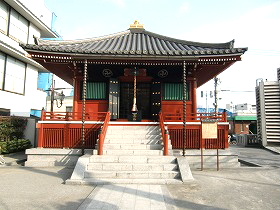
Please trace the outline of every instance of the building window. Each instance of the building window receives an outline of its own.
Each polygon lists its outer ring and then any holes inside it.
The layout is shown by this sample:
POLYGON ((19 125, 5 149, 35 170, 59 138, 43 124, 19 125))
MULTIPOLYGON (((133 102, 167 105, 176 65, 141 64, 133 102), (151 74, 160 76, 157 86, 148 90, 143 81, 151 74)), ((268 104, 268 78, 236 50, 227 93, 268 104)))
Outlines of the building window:
POLYGON ((4 53, 0 52, 0 89, 1 91, 4 87, 3 88, 4 82, 4 77, 5 67, 6 57, 4 53))
POLYGON ((9 11, 9 7, 4 1, 0 1, 0 31, 5 34, 7 35, 8 27, 9 11))
POLYGON ((10 56, 6 56, 5 54, 0 52, 0 88, 7 91, 22 94, 24 94, 25 86, 25 84, 26 64, 10 56))
POLYGON ((87 85, 87 97, 85 98, 90 99, 98 99, 102 100, 106 99, 106 83, 104 82, 88 82, 87 85))
MULTIPOLYGON (((163 100, 183 100, 183 83, 165 83, 164 86, 164 91, 163 100)), ((188 100, 190 99, 189 94, 189 84, 187 84, 187 94, 186 99, 188 100)))
POLYGON ((11 11, 9 27, 9 36, 17 41, 24 42, 22 43, 27 43, 28 38, 28 34, 29 22, 21 15, 16 11, 13 8, 11 11))

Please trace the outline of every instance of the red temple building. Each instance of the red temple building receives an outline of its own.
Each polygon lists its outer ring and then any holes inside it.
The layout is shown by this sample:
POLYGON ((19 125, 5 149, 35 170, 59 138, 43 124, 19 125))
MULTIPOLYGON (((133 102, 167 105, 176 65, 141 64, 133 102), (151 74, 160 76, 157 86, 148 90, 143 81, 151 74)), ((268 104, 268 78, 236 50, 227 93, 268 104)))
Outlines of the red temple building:
MULTIPOLYGON (((43 112, 41 120, 38 125, 39 129, 39 147, 46 148, 79 148, 92 149, 97 145, 99 149, 99 155, 103 154, 103 143, 106 138, 106 132, 109 127, 116 126, 159 126, 162 131, 162 139, 166 142, 170 140, 173 149, 198 149, 202 147, 208 149, 217 147, 223 149, 228 148, 228 125, 225 113, 197 113, 196 94, 196 89, 215 77, 236 62, 240 61, 247 48, 234 48, 234 40, 226 43, 204 43, 181 40, 168 37, 147 31, 136 21, 128 30, 110 35, 89 39, 63 41, 36 39, 36 44, 28 44, 23 47, 33 59, 50 71, 74 86, 74 97, 73 112, 62 113, 48 112, 43 112), (217 122, 217 139, 206 138, 202 142, 202 122, 205 120, 217 122)), ((163 154, 168 155, 168 144, 166 150, 163 154)))

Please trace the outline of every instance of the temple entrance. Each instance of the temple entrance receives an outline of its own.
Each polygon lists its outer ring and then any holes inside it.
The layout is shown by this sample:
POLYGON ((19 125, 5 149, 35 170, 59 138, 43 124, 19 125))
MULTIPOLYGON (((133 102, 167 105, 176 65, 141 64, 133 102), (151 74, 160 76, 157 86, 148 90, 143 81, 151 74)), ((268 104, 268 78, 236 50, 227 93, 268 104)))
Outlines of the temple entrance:
MULTIPOLYGON (((150 100, 151 92, 151 84, 149 83, 137 83, 137 107, 142 119, 151 119, 151 98, 150 100)), ((119 117, 125 119, 129 118, 129 115, 131 115, 131 111, 133 103, 133 83, 121 83, 120 86, 120 106, 119 113, 120 113, 119 117)))

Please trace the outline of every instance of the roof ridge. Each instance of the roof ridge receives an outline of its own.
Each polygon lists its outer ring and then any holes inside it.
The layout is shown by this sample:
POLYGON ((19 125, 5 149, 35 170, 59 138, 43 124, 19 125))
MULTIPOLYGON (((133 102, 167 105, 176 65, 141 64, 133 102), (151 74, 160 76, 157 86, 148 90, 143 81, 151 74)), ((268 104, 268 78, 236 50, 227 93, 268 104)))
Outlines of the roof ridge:
POLYGON ((111 34, 97 37, 81 39, 71 40, 48 40, 40 38, 41 39, 37 39, 38 44, 37 45, 71 45, 91 42, 96 41, 104 40, 120 36, 127 34, 128 34, 131 32, 128 30, 124 31, 111 34))
POLYGON ((176 42, 185 45, 189 45, 206 48, 204 47, 223 49, 230 49, 234 48, 234 39, 228 42, 222 43, 207 43, 191 41, 184 40, 170 37, 159 34, 145 30, 146 29, 134 30, 128 29, 128 30, 115 33, 107 35, 97 37, 81 39, 71 40, 47 40, 40 38, 41 39, 36 38, 36 42, 34 42, 38 45, 72 45, 91 42, 94 42, 108 39, 121 36, 128 34, 135 34, 133 33, 145 34, 154 37, 162 39, 167 41, 176 42))
POLYGON ((234 44, 235 40, 234 39, 228 42, 222 43, 209 43, 197 42, 184 40, 170 37, 159 34, 145 30, 143 32, 148 35, 153 36, 155 36, 159 38, 164 39, 168 41, 177 42, 181 44, 191 45, 199 47, 203 47, 218 48, 230 48, 230 49, 234 48, 234 44))

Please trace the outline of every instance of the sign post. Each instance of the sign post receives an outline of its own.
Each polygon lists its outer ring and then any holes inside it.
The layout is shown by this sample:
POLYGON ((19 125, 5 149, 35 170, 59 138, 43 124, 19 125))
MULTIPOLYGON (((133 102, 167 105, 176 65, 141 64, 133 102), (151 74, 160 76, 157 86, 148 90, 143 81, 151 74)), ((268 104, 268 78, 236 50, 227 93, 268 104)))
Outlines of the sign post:
POLYGON ((203 147, 205 147, 205 139, 214 139, 216 140, 217 154, 217 170, 219 170, 219 161, 218 144, 218 124, 216 120, 204 120, 200 123, 202 123, 202 130, 201 147, 201 170, 203 170, 203 147))

